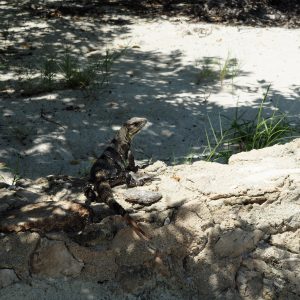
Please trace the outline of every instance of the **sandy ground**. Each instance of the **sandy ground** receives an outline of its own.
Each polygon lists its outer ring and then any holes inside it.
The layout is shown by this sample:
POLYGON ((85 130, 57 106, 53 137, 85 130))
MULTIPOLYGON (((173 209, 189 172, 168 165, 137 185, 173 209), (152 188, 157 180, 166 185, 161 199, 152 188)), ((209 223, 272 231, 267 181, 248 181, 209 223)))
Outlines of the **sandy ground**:
MULTIPOLYGON (((114 299, 119 300, 126 299, 131 300, 142 299, 138 296, 122 293, 118 287, 110 283, 95 283, 76 280, 71 281, 62 279, 58 280, 52 279, 42 281, 40 280, 34 280, 29 284, 20 283, 14 284, 13 289, 11 287, 7 287, 0 290, 0 299, 3 300, 9 299, 20 300, 44 299, 50 300, 54 299, 61 300, 67 299, 82 300, 105 300, 114 299)), ((158 287, 149 293, 145 292, 144 299, 151 299, 174 300, 178 299, 178 291, 175 292, 163 286, 156 285, 158 287)))
MULTIPOLYGON (((10 38, 20 45, 27 43, 34 48, 32 55, 18 58, 15 64, 38 64, 42 57, 55 51, 61 53, 66 45, 81 57, 85 57, 104 52, 106 48, 115 49, 128 48, 121 58, 115 62, 110 83, 106 88, 91 95, 79 90, 64 90, 27 97, 22 97, 16 93, 2 96, 0 100, 1 119, 0 158, 11 170, 2 170, 5 177, 17 171, 24 177, 34 178, 51 174, 83 175, 88 171, 93 158, 100 154, 103 147, 123 121, 133 116, 143 116, 148 118, 149 124, 137 137, 134 144, 136 156, 140 160, 159 159, 171 164, 185 161, 189 157, 201 158, 206 141, 205 130, 208 114, 213 121, 217 121, 219 114, 233 117, 238 101, 240 109, 246 111, 246 116, 254 116, 267 86, 271 84, 269 107, 277 103, 279 109, 286 113, 293 123, 298 120, 300 109, 300 78, 299 74, 300 60, 300 29, 233 27, 187 22, 184 18, 176 19, 143 20, 133 17, 119 15, 113 20, 124 20, 121 25, 103 24, 99 20, 87 17, 77 18, 64 17, 56 19, 44 19, 23 14, 10 29, 10 38), (234 59, 237 63, 233 75, 221 82, 219 78, 220 69, 227 58, 234 59), (45 115, 56 123, 50 122, 40 117, 41 108, 45 115), (210 76, 202 75, 209 69, 210 76)), ((1 71, 0 80, 12 84, 17 92, 17 73, 12 69, 8 72, 1 71)))

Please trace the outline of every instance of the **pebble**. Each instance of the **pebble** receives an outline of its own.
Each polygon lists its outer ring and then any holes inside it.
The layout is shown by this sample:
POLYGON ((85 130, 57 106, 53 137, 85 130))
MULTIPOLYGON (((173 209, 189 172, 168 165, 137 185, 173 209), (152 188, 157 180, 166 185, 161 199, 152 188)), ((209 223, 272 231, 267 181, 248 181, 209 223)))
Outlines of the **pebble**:
POLYGON ((150 205, 160 200, 162 197, 161 193, 152 191, 140 190, 134 189, 133 189, 126 191, 124 194, 125 200, 128 202, 143 205, 150 205))

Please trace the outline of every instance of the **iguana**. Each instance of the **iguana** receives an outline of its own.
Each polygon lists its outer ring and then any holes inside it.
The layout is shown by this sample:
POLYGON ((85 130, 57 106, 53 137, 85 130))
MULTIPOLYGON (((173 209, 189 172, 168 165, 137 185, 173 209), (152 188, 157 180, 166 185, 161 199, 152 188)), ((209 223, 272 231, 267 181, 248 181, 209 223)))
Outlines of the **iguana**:
POLYGON ((130 174, 131 171, 136 172, 138 168, 135 164, 134 157, 130 149, 132 138, 144 127, 147 122, 147 119, 138 117, 134 117, 125 122, 99 158, 93 164, 90 171, 89 185, 87 185, 84 191, 89 203, 91 201, 104 202, 114 211, 118 214, 124 217, 128 224, 132 226, 135 231, 141 234, 148 239, 146 235, 143 231, 120 204, 114 199, 112 189, 114 186, 126 183, 127 187, 132 187, 142 185, 146 182, 143 179, 137 180, 130 174))

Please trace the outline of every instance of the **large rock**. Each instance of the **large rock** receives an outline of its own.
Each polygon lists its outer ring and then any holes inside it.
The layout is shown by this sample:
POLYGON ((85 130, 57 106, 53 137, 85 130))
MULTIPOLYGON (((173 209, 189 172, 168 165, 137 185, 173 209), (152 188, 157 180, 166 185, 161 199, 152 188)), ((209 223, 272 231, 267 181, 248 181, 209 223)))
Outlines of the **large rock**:
POLYGON ((37 246, 40 239, 39 234, 35 233, 25 232, 21 232, 16 234, 2 235, 0 238, 0 269, 12 269, 16 272, 17 276, 21 279, 26 279, 30 274, 29 268, 31 256, 37 246))
POLYGON ((63 241, 52 241, 45 238, 42 239, 38 249, 35 250, 32 256, 31 263, 31 273, 39 276, 50 277, 61 277, 66 276, 75 277, 79 275, 84 265, 82 261, 76 260, 69 251, 63 241))
POLYGON ((82 271, 81 278, 85 280, 93 281, 95 282, 102 283, 109 280, 113 280, 116 275, 118 270, 118 266, 115 261, 116 259, 116 255, 114 251, 110 250, 102 250, 92 249, 80 246, 74 243, 70 243, 68 246, 73 256, 78 260, 84 262, 84 268, 82 271))
POLYGON ((20 281, 19 280, 14 270, 12 269, 0 269, 0 288, 2 288, 10 285, 18 281, 20 281))
MULTIPOLYGON (((227 165, 204 162, 196 162, 191 165, 181 165, 170 167, 158 162, 142 171, 158 177, 150 183, 137 189, 141 195, 152 195, 157 192, 163 197, 143 204, 143 200, 135 198, 133 205, 125 200, 130 193, 135 197, 139 193, 128 191, 125 186, 114 188, 115 198, 130 212, 132 216, 151 239, 145 239, 129 226, 121 216, 111 216, 105 205, 94 205, 94 223, 89 223, 79 232, 51 232, 39 243, 40 237, 32 233, 4 234, 0 240, 0 269, 12 269, 21 281, 30 273, 40 278, 65 276, 69 278, 75 277, 90 288, 87 292, 98 291, 87 296, 95 297, 102 293, 113 299, 121 299, 127 296, 131 299, 149 298, 178 299, 300 299, 300 264, 300 140, 296 140, 288 144, 239 154, 232 157, 227 165), (27 242, 31 236, 32 243, 27 242)), ((75 292, 78 288, 78 282, 70 279, 66 283, 69 298, 81 299, 75 292)), ((48 196, 50 190, 55 201, 60 201, 61 188, 57 188, 57 181, 52 188, 51 183, 46 192, 48 196)), ((62 292, 66 289, 55 280, 50 283, 62 292)), ((72 212, 66 209, 61 218, 68 220, 72 212)), ((52 230, 61 230, 66 228, 60 227, 48 227, 52 230)), ((67 179, 62 177, 58 181, 65 185, 67 179)), ((42 291, 43 278, 42 283, 36 283, 42 291)), ((71 192, 73 187, 68 187, 68 196, 71 192)), ((23 211, 25 219, 28 212, 23 211)), ((10 295, 8 291, 1 295, 10 295)), ((8 271, 13 278, 12 271, 8 271)))

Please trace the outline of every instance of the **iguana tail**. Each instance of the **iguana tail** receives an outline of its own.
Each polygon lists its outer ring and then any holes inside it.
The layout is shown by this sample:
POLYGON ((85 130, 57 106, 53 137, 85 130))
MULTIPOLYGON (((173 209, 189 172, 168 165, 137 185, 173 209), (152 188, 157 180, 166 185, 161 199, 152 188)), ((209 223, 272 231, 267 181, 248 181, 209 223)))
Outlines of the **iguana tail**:
POLYGON ((130 214, 126 214, 125 213, 124 218, 129 226, 131 226, 131 227, 137 234, 143 238, 148 241, 152 238, 150 237, 145 233, 143 229, 141 229, 138 225, 135 220, 132 219, 129 215, 130 214))
POLYGON ((147 235, 140 227, 135 220, 131 217, 129 215, 126 211, 114 198, 111 198, 106 201, 106 202, 109 207, 118 214, 124 217, 124 218, 129 226, 140 236, 146 240, 148 241, 151 239, 147 235))
POLYGON ((111 187, 110 188, 109 182, 105 181, 104 181, 95 186, 98 196, 99 200, 100 199, 108 205, 110 209, 111 209, 117 214, 123 216, 127 223, 138 235, 143 237, 144 239, 149 241, 150 239, 146 234, 138 225, 129 215, 123 207, 114 199, 111 187))

